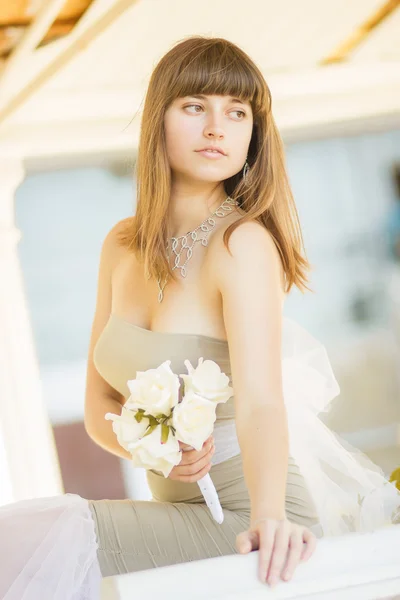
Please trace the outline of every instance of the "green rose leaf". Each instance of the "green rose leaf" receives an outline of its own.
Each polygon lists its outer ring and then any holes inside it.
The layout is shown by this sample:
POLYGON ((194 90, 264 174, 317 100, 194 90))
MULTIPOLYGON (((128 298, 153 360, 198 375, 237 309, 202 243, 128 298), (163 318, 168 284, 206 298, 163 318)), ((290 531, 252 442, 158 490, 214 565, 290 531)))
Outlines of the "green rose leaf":
POLYGON ((167 443, 169 435, 169 428, 166 424, 162 424, 161 429, 162 427, 161 436, 161 443, 163 444, 167 443))
POLYGON ((146 431, 143 437, 145 437, 149 435, 155 430, 158 425, 158 423, 152 425, 151 426, 150 424, 146 431))

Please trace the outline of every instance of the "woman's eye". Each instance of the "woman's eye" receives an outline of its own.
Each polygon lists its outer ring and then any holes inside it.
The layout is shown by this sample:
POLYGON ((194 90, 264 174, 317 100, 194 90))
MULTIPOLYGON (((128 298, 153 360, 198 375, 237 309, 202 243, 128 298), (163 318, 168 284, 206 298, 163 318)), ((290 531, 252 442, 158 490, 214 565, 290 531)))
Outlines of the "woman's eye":
MULTIPOLYGON (((195 113, 199 113, 204 108, 200 105, 194 104, 189 105, 185 106, 185 109, 191 109, 191 108, 195 109, 193 112, 195 113), (198 110, 196 110, 196 109, 200 109, 198 110)), ((243 111, 239 110, 234 110, 233 113, 236 113, 236 115, 240 115, 241 116, 237 119, 239 120, 243 120, 243 119, 246 115, 247 114, 243 111)))
MULTIPOLYGON (((200 105, 192 104, 193 105, 189 105, 184 108, 197 108, 201 109, 202 107, 200 105)), ((193 111, 196 112, 200 112, 198 111, 193 111)))
POLYGON ((243 111, 239 110, 236 110, 232 112, 235 112, 233 113, 240 114, 242 116, 240 120, 241 120, 245 117, 245 113, 243 111))

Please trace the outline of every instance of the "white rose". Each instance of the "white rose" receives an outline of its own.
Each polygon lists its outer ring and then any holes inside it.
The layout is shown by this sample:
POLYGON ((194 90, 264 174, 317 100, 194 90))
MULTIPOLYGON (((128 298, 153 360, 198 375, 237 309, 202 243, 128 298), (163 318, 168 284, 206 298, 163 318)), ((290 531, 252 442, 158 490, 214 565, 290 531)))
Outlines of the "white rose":
POLYGON ((149 424, 149 420, 143 417, 140 423, 138 423, 135 418, 135 412, 122 407, 121 416, 110 413, 105 414, 105 419, 113 421, 112 426, 113 430, 117 437, 119 443, 124 449, 129 451, 129 444, 137 441, 143 436, 149 424))
POLYGON ((179 401, 179 394, 180 384, 179 377, 171 370, 170 365, 171 361, 167 360, 155 369, 149 369, 143 372, 139 371, 135 379, 127 381, 127 384, 131 394, 126 403, 127 408, 132 409, 142 409, 148 414, 155 416, 162 414, 169 416, 172 409, 179 401))
POLYGON ((157 426, 151 433, 129 446, 129 450, 131 453, 134 466, 157 470, 162 472, 167 478, 173 467, 177 465, 181 460, 181 452, 179 448, 179 443, 170 430, 166 444, 161 442, 161 426, 157 426))
POLYGON ((202 447, 205 440, 211 435, 216 417, 216 404, 198 395, 192 391, 188 391, 185 395, 182 401, 174 409, 172 419, 172 424, 176 431, 175 435, 180 441, 193 447, 199 451, 202 447))
POLYGON ((181 375, 185 385, 185 395, 189 390, 217 404, 226 402, 229 398, 233 396, 233 388, 229 386, 229 377, 224 373, 222 373, 220 367, 213 360, 204 360, 199 358, 197 369, 193 367, 188 359, 184 363, 188 371, 188 375, 181 375))

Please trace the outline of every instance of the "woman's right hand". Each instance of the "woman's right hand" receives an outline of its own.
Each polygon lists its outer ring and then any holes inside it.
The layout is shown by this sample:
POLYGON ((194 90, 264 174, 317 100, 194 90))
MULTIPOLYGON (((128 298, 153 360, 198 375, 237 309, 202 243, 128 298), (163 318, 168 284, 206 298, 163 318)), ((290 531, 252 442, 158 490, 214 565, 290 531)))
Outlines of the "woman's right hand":
POLYGON ((179 442, 180 449, 182 450, 182 458, 180 463, 172 469, 168 477, 170 479, 183 482, 190 483, 196 482, 208 473, 211 467, 211 459, 215 450, 214 443, 214 439, 211 435, 204 443, 202 449, 199 451, 192 449, 192 447, 179 442))

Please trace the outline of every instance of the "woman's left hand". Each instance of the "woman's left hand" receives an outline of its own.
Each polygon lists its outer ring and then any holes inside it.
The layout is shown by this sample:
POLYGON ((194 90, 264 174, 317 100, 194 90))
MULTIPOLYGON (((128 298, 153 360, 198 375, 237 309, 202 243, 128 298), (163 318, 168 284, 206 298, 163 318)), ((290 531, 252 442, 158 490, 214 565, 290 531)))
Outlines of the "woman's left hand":
POLYGON ((254 550, 259 550, 259 565, 258 572, 260 580, 268 583, 272 586, 276 584, 280 578, 287 581, 291 578, 298 564, 309 559, 314 552, 317 540, 315 535, 306 527, 292 523, 285 518, 280 520, 271 518, 265 518, 254 521, 248 530, 239 534, 236 539, 236 547, 239 553, 245 554, 254 550))

